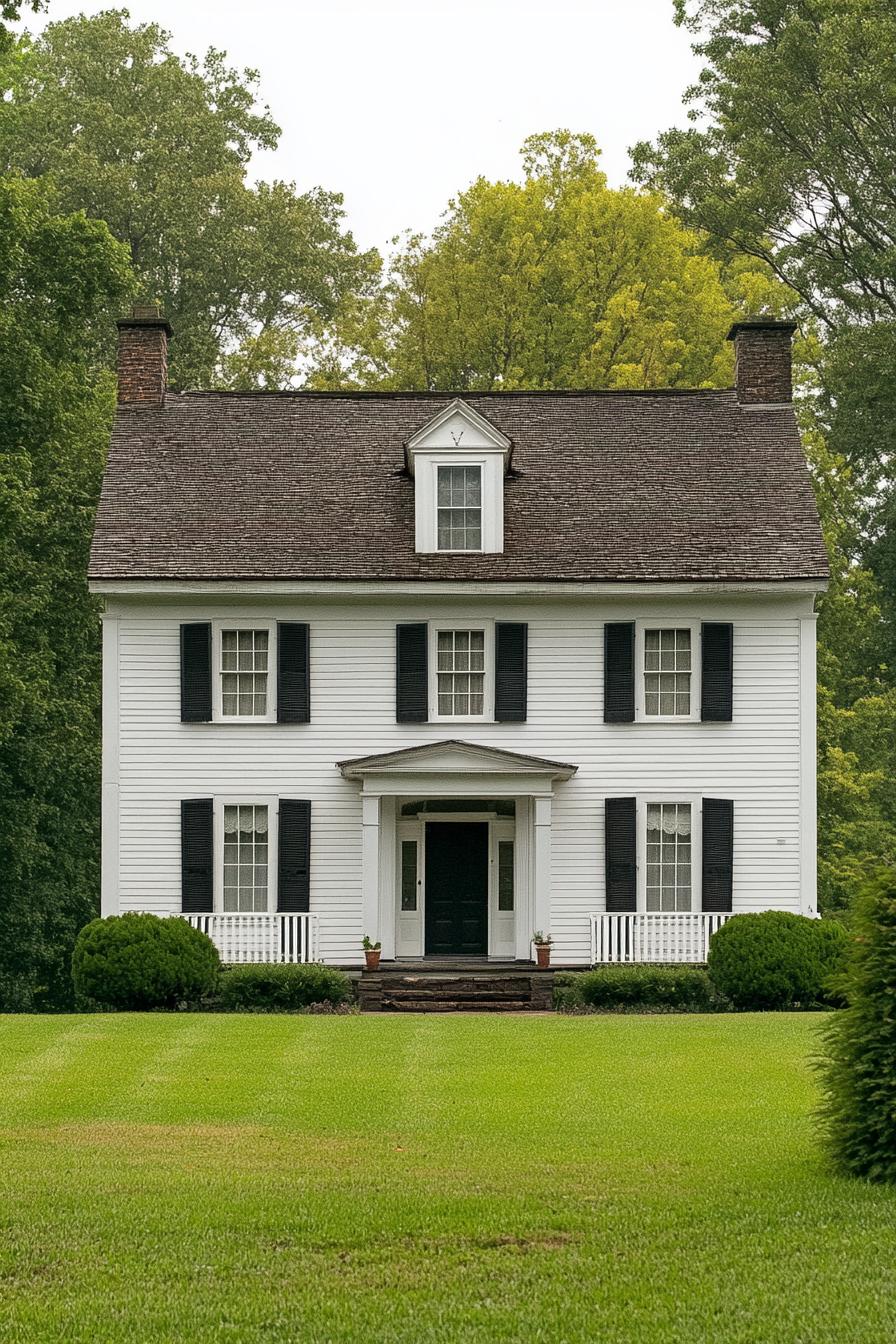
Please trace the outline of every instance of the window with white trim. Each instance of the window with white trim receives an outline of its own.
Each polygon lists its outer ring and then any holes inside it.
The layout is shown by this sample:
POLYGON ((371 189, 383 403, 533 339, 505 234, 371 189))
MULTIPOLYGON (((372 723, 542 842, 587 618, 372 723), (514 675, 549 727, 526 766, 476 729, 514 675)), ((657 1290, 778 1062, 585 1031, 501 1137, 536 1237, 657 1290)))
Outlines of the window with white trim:
POLYGON ((269 669, 271 650, 271 631, 267 628, 222 628, 220 632, 220 646, 219 667, 221 715, 225 718, 266 718, 269 711, 269 669))
POLYGON ((648 627, 643 630, 643 703, 645 717, 692 717, 692 685, 693 632, 689 626, 670 628, 648 627))
POLYGON ((486 693, 486 631, 482 628, 461 630, 436 630, 436 705, 438 718, 467 718, 484 717, 486 693))
POLYGON ((645 905, 648 912, 691 911, 693 898, 692 839, 692 807, 690 803, 672 803, 648 801, 646 805, 646 874, 645 905))
POLYGON ((276 722, 277 714, 277 623, 272 620, 231 619, 218 619, 213 622, 212 661, 213 693, 213 721, 231 724, 244 723, 276 722))
POLYGON ((268 910, 270 901, 269 809, 267 805, 247 803, 223 805, 223 828, 222 907, 224 912, 255 912, 268 910))
POLYGON ((477 464, 461 465, 437 465, 437 543, 439 551, 482 551, 482 467, 477 464))

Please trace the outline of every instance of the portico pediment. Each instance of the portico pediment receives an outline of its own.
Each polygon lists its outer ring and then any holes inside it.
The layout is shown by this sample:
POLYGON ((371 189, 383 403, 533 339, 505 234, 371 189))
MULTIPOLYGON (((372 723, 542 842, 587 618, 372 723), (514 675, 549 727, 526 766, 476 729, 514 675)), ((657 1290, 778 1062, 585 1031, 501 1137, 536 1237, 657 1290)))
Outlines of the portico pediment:
POLYGON ((338 762, 338 767, 345 778, 363 780, 371 776, 398 775, 419 776, 423 775, 465 777, 472 775, 495 775, 560 780, 568 779, 578 770, 575 765, 455 739, 441 741, 338 762))

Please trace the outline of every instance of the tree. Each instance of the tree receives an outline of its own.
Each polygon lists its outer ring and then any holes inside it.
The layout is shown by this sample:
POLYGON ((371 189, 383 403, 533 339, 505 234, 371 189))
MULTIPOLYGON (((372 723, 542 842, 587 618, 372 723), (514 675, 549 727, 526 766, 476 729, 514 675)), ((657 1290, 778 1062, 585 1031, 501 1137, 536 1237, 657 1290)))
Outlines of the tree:
POLYGON ((796 291, 819 322, 833 331, 847 318, 867 321, 896 319, 896 129, 892 109, 896 70, 896 13, 890 0, 675 0, 676 21, 696 35, 694 51, 706 61, 699 80, 685 96, 700 127, 662 133, 655 146, 640 144, 633 151, 635 176, 669 192, 684 220, 716 241, 720 251, 734 250, 759 258, 796 291))
POLYGON ((298 362, 322 327, 334 318, 347 296, 367 285, 378 269, 375 253, 361 254, 344 226, 341 196, 319 189, 300 194, 288 183, 249 185, 245 176, 253 149, 275 149, 280 134, 267 109, 257 109, 257 73, 230 69, 221 51, 182 60, 171 51, 169 34, 153 23, 130 26, 126 10, 52 23, 37 40, 24 39, 0 68, 7 99, 0 104, 0 161, 7 171, 52 180, 62 209, 79 210, 107 222, 115 237, 127 244, 142 295, 161 302, 176 332, 170 372, 175 386, 282 386, 296 377, 298 362))
POLYGON ((833 1017, 826 1029, 826 1056, 820 1064, 826 1095, 821 1114, 828 1148, 836 1163, 847 1173, 882 1182, 896 1182, 896 868, 882 869, 865 887, 857 906, 851 964, 846 977, 847 1008, 833 1017))
POLYGON ((28 9, 36 13, 46 8, 47 0, 0 0, 0 50, 8 48, 15 40, 13 35, 6 25, 19 20, 23 9, 28 9))
POLYGON ((350 334, 317 374, 320 385, 338 385, 347 378, 366 386, 464 389, 705 387, 731 384, 731 352, 723 338, 741 306, 781 300, 762 268, 734 265, 726 276, 717 262, 702 252, 699 238, 668 216, 659 194, 610 189, 598 165, 599 152, 593 137, 562 132, 530 137, 523 146, 524 182, 477 181, 454 201, 431 238, 411 237, 394 261, 389 282, 376 301, 356 309, 350 334))
POLYGON ((0 1003, 8 1008, 64 1005, 68 1001, 70 952, 78 928, 95 913, 98 894, 99 732, 98 604, 86 592, 86 563, 114 396, 111 376, 92 367, 90 349, 132 291, 127 251, 113 239, 104 225, 79 214, 59 214, 50 192, 40 184, 0 179, 0 631, 0 873, 0 1003))

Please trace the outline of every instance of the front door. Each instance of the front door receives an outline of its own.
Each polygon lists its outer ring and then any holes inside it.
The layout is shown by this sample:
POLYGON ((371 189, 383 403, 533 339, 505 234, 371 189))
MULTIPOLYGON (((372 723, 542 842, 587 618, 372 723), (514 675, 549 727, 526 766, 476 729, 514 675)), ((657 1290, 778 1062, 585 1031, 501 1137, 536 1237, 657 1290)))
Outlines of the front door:
POLYGON ((479 956, 488 953, 488 868, 489 828, 486 822, 429 822, 426 827, 425 872, 425 954, 437 956, 479 956))

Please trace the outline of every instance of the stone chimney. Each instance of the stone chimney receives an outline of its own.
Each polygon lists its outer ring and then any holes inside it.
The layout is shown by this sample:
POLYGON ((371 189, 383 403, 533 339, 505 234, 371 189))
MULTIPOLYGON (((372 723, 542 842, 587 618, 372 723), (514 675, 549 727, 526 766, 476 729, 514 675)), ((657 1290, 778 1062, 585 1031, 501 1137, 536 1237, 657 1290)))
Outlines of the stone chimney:
POLYGON ((771 319, 758 318, 734 323, 726 338, 735 342, 735 383, 738 402, 744 405, 780 405, 792 401, 792 338, 796 323, 771 319))
POLYGON ((118 350, 118 404, 150 408, 164 407, 167 378, 167 352, 171 328, 157 305, 135 305, 130 316, 118 322, 119 339, 118 350))

